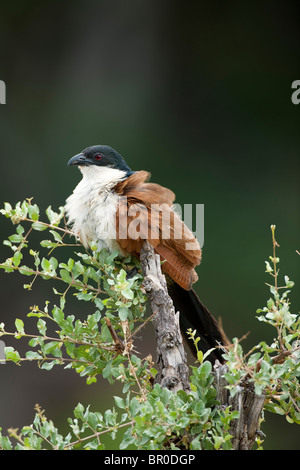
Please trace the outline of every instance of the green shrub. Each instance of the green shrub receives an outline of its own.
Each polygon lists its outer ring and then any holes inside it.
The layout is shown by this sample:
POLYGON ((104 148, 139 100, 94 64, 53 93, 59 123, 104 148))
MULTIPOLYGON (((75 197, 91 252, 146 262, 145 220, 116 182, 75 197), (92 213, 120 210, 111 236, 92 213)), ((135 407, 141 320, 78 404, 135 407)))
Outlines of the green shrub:
MULTIPOLYGON (((6 273, 18 272, 31 279, 23 287, 31 290, 37 278, 61 283, 61 292, 53 288, 58 303, 51 306, 48 300, 42 309, 35 304, 27 316, 36 318, 37 334, 28 333, 23 319, 15 319, 15 332, 7 332, 4 324, 0 322, 0 335, 27 339, 29 348, 23 358, 14 347, 6 347, 6 360, 19 364, 25 361, 35 361, 38 367, 49 370, 56 366, 73 369, 91 385, 101 376, 112 385, 116 382, 122 383, 122 396, 115 396, 116 408, 94 412, 79 403, 73 412, 74 417, 68 420, 70 431, 66 436, 61 435, 53 422, 47 419, 43 410, 38 405, 32 425, 23 427, 21 431, 10 430, 7 437, 0 432, 0 449, 68 449, 72 448, 103 449, 102 435, 109 433, 112 439, 121 434, 120 449, 232 449, 230 426, 238 412, 218 407, 211 364, 206 362, 202 352, 198 351, 198 365, 191 368, 191 391, 175 393, 152 382, 156 372, 151 356, 141 359, 134 353, 135 336, 150 319, 145 319, 146 298, 142 286, 143 279, 138 262, 131 258, 119 260, 116 253, 98 252, 95 244, 87 253, 66 226, 62 207, 57 214, 50 206, 46 212, 47 222, 41 221, 39 207, 29 199, 12 207, 8 202, 0 212, 16 226, 15 232, 3 242, 12 251, 11 255, 0 267, 6 273), (70 292, 79 300, 93 304, 94 313, 81 320, 65 313, 67 299, 70 292), (39 252, 29 247, 29 239, 33 231, 46 232, 49 239, 41 239, 39 252), (62 262, 52 255, 70 246, 79 247, 74 257, 62 262), (48 336, 47 331, 48 325, 54 321, 56 336, 48 336), (134 275, 126 276, 134 268, 134 275), (22 264, 25 258, 30 266, 22 264)), ((245 355, 238 339, 234 339, 232 345, 225 354, 228 370, 226 377, 231 396, 246 379, 253 382, 256 393, 266 395, 265 410, 285 416, 288 422, 300 423, 299 367, 299 316, 290 312, 288 293, 293 284, 286 275, 283 286, 278 285, 278 259, 276 255, 275 227, 272 225, 273 254, 265 266, 275 282, 269 285, 271 296, 264 308, 259 310, 258 320, 265 322, 275 329, 277 338, 270 346, 262 341, 245 355)), ((262 448, 262 439, 257 437, 258 448, 262 448)), ((195 331, 189 334, 196 344, 195 331)))

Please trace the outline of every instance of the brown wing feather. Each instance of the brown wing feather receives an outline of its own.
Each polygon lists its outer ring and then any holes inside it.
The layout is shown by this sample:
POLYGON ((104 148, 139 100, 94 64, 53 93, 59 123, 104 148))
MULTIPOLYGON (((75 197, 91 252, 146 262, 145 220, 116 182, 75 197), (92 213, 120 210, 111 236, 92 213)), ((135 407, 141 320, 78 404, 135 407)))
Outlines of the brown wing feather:
POLYGON ((136 199, 143 203, 149 202, 150 204, 155 203, 159 204, 166 203, 172 205, 175 199, 175 194, 171 190, 160 185, 155 183, 147 183, 151 175, 149 172, 143 171, 137 171, 130 176, 125 180, 117 184, 114 189, 117 193, 131 198, 136 199))
POLYGON ((116 218, 117 240, 121 249, 138 257, 145 241, 149 241, 164 262, 162 268, 165 273, 169 274, 172 279, 182 287, 187 290, 191 289, 193 284, 198 278, 194 268, 201 262, 201 251, 198 243, 194 236, 172 209, 175 196, 173 192, 157 184, 145 182, 151 174, 143 171, 135 173, 114 188, 117 193, 121 196, 116 218), (187 249, 187 243, 193 243, 194 249, 187 249), (157 204, 161 207, 152 206, 157 204))
POLYGON ((184 261, 180 259, 176 252, 165 246, 160 244, 154 249, 161 257, 164 262, 162 266, 163 271, 167 274, 176 282, 182 287, 187 290, 191 289, 193 284, 199 279, 196 272, 192 266, 187 265, 184 261))

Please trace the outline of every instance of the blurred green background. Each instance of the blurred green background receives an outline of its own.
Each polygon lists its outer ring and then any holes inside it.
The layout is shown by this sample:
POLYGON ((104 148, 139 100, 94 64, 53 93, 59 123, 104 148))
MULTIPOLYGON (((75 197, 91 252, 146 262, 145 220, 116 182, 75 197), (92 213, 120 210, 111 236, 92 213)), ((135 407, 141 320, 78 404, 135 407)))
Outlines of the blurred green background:
MULTIPOLYGON (((299 187, 300 107, 291 103, 291 83, 300 77, 299 4, 296 0, 283 2, 199 2, 167 0, 96 1, 16 0, 1 5, 0 24, 0 79, 5 81, 7 89, 7 105, 0 105, 1 201, 15 202, 32 196, 43 210, 51 204, 54 210, 62 205, 81 177, 79 172, 66 166, 68 158, 91 144, 108 144, 121 152, 132 169, 148 169, 152 174, 152 180, 174 189, 179 204, 205 204, 205 234, 202 265, 198 268, 199 280, 196 289, 203 301, 217 317, 221 316, 225 330, 231 339, 251 332, 243 344, 245 352, 262 339, 271 341, 275 333, 255 318, 257 308, 263 307, 269 296, 264 262, 272 252, 270 224, 276 224, 282 275, 287 274, 296 284, 291 296, 294 313, 299 310, 299 257, 295 251, 300 249, 299 187)), ((49 372, 41 371, 33 364, 18 366, 8 364, 1 366, 0 424, 4 429, 31 424, 36 402, 46 409, 47 416, 63 426, 79 401, 101 411, 113 405, 112 395, 118 395, 119 388, 112 390, 104 380, 88 387, 74 372, 56 368, 49 372)), ((1 274, 1 320, 14 332, 14 318, 25 318, 32 304, 43 306, 44 299, 51 299, 51 286, 44 282, 37 282, 32 293, 23 289, 24 280, 21 276, 1 274)), ((266 434, 264 449, 300 449, 300 434, 295 425, 287 424, 284 418, 268 414, 262 429, 266 434)), ((141 350, 155 352, 152 330, 150 326, 140 339, 141 350)), ((14 232, 9 222, 1 217, 1 240, 14 232)), ((87 313, 85 303, 70 304, 69 310, 83 317, 87 313)), ((10 255, 8 248, 1 245, 1 261, 10 255)), ((117 444, 107 443, 110 450, 117 444)))

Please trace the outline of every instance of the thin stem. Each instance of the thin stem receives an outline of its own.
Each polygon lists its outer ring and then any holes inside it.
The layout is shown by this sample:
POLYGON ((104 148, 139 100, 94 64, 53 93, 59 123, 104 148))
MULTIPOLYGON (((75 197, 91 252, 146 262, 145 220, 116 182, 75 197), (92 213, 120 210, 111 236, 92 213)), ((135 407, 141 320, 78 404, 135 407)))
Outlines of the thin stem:
MULTIPOLYGON (((19 271, 22 270, 22 271, 30 273, 31 275, 42 276, 46 276, 52 279, 53 279, 65 282, 62 278, 58 276, 54 276, 47 273, 32 269, 19 266, 8 265, 4 263, 0 263, 0 267, 19 271)), ((80 282, 72 281, 69 286, 76 287, 86 290, 85 289, 93 291, 97 293, 97 294, 104 293, 99 287, 97 288, 94 287, 89 285, 85 285, 80 282)))
POLYGON ((67 228, 63 228, 58 226, 46 223, 39 220, 35 221, 29 218, 25 217, 24 217, 19 220, 24 221, 32 223, 37 223, 45 226, 49 228, 64 232, 66 234, 76 237, 76 234, 68 229, 67 228))
MULTIPOLYGON (((278 290, 278 273, 277 269, 276 252, 276 246, 279 246, 275 238, 275 230, 276 226, 275 225, 271 225, 272 238, 273 250, 273 258, 274 276, 274 286, 277 294, 278 290)), ((276 298, 276 306, 278 306, 278 301, 276 298)))
POLYGON ((155 314, 153 312, 136 330, 132 332, 128 339, 129 342, 141 329, 145 327, 148 322, 153 318, 155 314))
MULTIPOLYGON (((107 433, 112 431, 116 428, 115 427, 111 427, 107 429, 102 431, 96 432, 93 435, 87 436, 83 438, 78 438, 78 440, 68 444, 65 446, 64 447, 65 450, 70 447, 72 447, 83 442, 107 433)), ((118 424, 118 429, 128 426, 132 425, 136 422, 133 420, 119 425, 118 424)))
MULTIPOLYGON (((62 343, 66 342, 70 342, 79 345, 90 346, 96 346, 100 349, 105 349, 109 351, 113 351, 116 349, 113 347, 109 347, 97 342, 95 343, 91 343, 83 341, 79 341, 72 338, 68 336, 66 336, 63 338, 58 338, 46 336, 42 336, 43 340, 49 341, 62 342, 62 343)), ((19 335, 23 338, 39 338, 40 336, 32 334, 13 332, 15 333, 3 331, 0 331, 0 337, 3 336, 19 336, 19 335)), ((25 358, 21 360, 30 360, 26 358, 25 358)), ((52 319, 49 315, 47 318, 52 319)))
POLYGON ((134 366, 133 366, 131 361, 129 352, 127 350, 127 354, 128 360, 130 364, 130 373, 131 371, 135 379, 141 394, 143 399, 145 399, 145 391, 140 384, 136 374, 134 366))
POLYGON ((28 236, 29 236, 33 229, 32 226, 28 231, 24 238, 23 237, 22 241, 18 247, 16 251, 20 251, 22 246, 27 240, 28 236))

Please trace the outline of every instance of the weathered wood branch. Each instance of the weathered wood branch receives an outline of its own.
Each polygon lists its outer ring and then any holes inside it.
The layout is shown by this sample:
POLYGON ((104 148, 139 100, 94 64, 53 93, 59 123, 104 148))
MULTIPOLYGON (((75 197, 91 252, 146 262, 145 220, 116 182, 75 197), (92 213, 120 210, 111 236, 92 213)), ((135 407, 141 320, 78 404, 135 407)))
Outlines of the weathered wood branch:
MULTIPOLYGON (((154 253, 153 247, 146 241, 140 255, 144 279, 144 287, 147 293, 153 315, 153 320, 156 334, 157 348, 157 359, 158 373, 154 381, 174 391, 181 390, 190 391, 189 378, 189 372, 179 324, 179 312, 175 312, 173 303, 168 293, 166 280, 161 270, 160 257, 154 253)), ((224 376, 228 370, 227 366, 216 361, 213 370, 215 387, 220 408, 226 408, 230 405, 231 411, 239 411, 239 418, 232 421, 230 432, 232 436, 233 450, 250 450, 254 444, 259 430, 259 422, 266 396, 255 394, 253 384, 247 377, 239 387, 234 397, 230 397, 230 391, 226 388, 228 384, 224 376)))
POLYGON ((228 370, 227 366, 216 361, 213 369, 214 373, 214 383, 217 393, 217 399, 220 403, 220 407, 226 408, 230 406, 232 411, 239 411, 239 418, 233 420, 231 426, 230 433, 233 437, 232 442, 234 450, 250 450, 254 444, 258 433, 260 433, 259 428, 259 420, 261 416, 265 399, 265 395, 257 395, 254 390, 253 382, 250 382, 249 378, 244 380, 242 384, 238 386, 238 390, 234 397, 230 397, 230 392, 226 387, 228 384, 224 376, 224 375, 228 370))
POLYGON ((123 343, 121 339, 117 336, 117 334, 112 326, 111 322, 106 316, 105 318, 106 324, 109 330, 112 337, 113 341, 115 345, 116 351, 117 353, 122 354, 125 348, 123 343))
POLYGON ((172 300, 169 296, 165 276, 161 273, 160 257, 154 253, 153 247, 146 241, 140 255, 142 268, 144 276, 144 287, 147 293, 151 308, 154 315, 153 320, 156 333, 157 349, 157 357, 158 373, 155 379, 156 383, 160 383, 162 386, 175 391, 182 389, 187 391, 190 389, 189 380, 189 371, 187 363, 187 359, 183 344, 179 323, 179 312, 175 312, 172 300))

